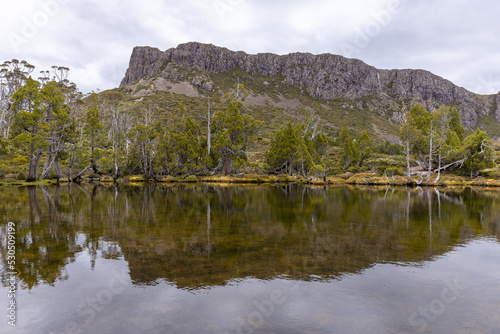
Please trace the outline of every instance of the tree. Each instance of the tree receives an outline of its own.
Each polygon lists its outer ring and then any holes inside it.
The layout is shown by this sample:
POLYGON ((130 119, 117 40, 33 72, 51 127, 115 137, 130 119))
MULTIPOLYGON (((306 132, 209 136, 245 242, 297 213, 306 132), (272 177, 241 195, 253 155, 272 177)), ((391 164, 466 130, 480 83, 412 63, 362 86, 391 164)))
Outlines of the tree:
POLYGON ((230 100, 228 107, 223 111, 218 111, 213 118, 213 133, 214 135, 212 147, 219 159, 219 163, 215 171, 221 170, 224 175, 228 175, 232 168, 233 159, 247 160, 246 148, 250 138, 255 135, 258 125, 262 123, 254 120, 252 116, 248 115, 242 115, 240 111, 244 105, 239 101, 230 100))
POLYGON ((90 142, 91 154, 91 160, 95 160, 96 158, 95 150, 97 147, 102 135, 102 131, 104 127, 101 121, 100 114, 98 107, 98 102, 95 93, 93 93, 90 98, 90 105, 86 115, 86 120, 85 131, 87 134, 90 142))
POLYGON ((3 132, 5 140, 9 138, 9 131, 17 111, 16 108, 12 108, 11 100, 13 96, 26 82, 30 74, 34 70, 34 66, 25 61, 21 61, 14 59, 11 61, 7 61, 0 65, 0 137, 3 132))
POLYGON ((468 136, 464 140, 464 152, 466 157, 463 165, 464 171, 468 173, 472 179, 479 175, 480 170, 493 167, 494 166, 493 157, 493 150, 491 146, 491 143, 486 132, 477 129, 475 133, 468 136))
POLYGON ((207 122, 208 120, 207 129, 207 156, 210 157, 211 151, 211 120, 212 116, 211 111, 211 105, 210 98, 208 99, 207 122))
POLYGON ((131 123, 131 118, 124 111, 120 110, 119 106, 124 97, 122 93, 115 91, 106 91, 100 96, 105 114, 108 119, 108 141, 110 141, 112 145, 113 155, 113 179, 116 180, 119 175, 119 158, 122 154, 123 148, 127 142, 127 136, 132 126, 131 123))
POLYGON ((340 161, 342 169, 346 170, 350 167, 355 165, 359 159, 359 151, 350 135, 349 134, 349 130, 345 124, 339 136, 340 141, 341 151, 340 161))
POLYGON ((129 138, 132 142, 133 148, 138 156, 143 170, 144 177, 147 179, 151 179, 155 174, 154 165, 153 163, 156 153, 155 149, 157 145, 159 137, 160 124, 157 119, 156 115, 154 113, 154 107, 151 105, 147 105, 143 112, 142 123, 138 124, 129 131, 129 138))
POLYGON ((69 114, 69 107, 65 102, 64 96, 60 89, 60 85, 56 81, 51 81, 43 85, 41 92, 46 111, 45 121, 47 122, 48 138, 47 136, 48 149, 43 170, 39 179, 46 179, 50 170, 54 165, 57 179, 62 178, 62 173, 59 162, 59 153, 64 150, 66 143, 71 140, 75 133, 75 121, 69 114))
POLYGON ((14 142, 28 149, 30 158, 27 181, 35 181, 38 179, 37 172, 44 148, 49 147, 45 161, 45 165, 40 178, 45 178, 53 165, 56 167, 56 173, 58 178, 62 177, 62 173, 59 165, 58 154, 64 147, 64 145, 68 138, 73 132, 73 121, 69 115, 69 107, 65 104, 63 95, 59 89, 58 84, 52 81, 47 83, 42 86, 38 81, 28 78, 25 85, 20 88, 12 97, 13 107, 16 111, 14 126, 14 142))
POLYGON ((429 144, 428 171, 426 179, 426 182, 429 182, 431 176, 433 164, 433 154, 435 153, 436 149, 436 140, 438 140, 439 134, 439 133, 435 127, 434 122, 432 116, 430 119, 430 123, 428 136, 429 144))
POLYGON ((411 113, 407 112, 404 116, 404 121, 405 122, 401 123, 399 137, 402 142, 405 149, 406 160, 407 170, 407 180, 411 182, 411 167, 410 162, 411 152, 411 148, 414 142, 419 135, 417 130, 414 124, 413 118, 411 113))
POLYGON ((185 174, 192 174, 201 167, 202 157, 204 160, 205 150, 203 146, 205 141, 201 134, 201 128, 199 124, 191 119, 187 114, 187 108, 181 103, 175 114, 169 116, 170 122, 169 126, 165 127, 165 131, 160 141, 160 146, 166 162, 166 170, 169 175, 175 172, 185 174))
POLYGON ((271 143, 271 145, 266 155, 266 161, 270 168, 276 171, 281 170, 279 171, 285 170, 286 173, 291 174, 293 173, 293 168, 298 156, 299 148, 301 141, 296 129, 290 121, 286 126, 277 131, 271 143))
POLYGON ((359 153, 359 159, 357 165, 359 167, 361 167, 363 162, 369 157, 372 152, 371 147, 371 140, 366 131, 363 131, 363 132, 356 142, 357 149, 359 153))
POLYGON ((454 159, 457 157, 462 150, 462 145, 460 135, 463 141, 464 130, 460 123, 460 117, 457 110, 454 108, 443 106, 438 109, 438 110, 431 114, 432 122, 434 125, 436 141, 435 142, 438 158, 438 165, 437 172, 438 174, 434 182, 438 182, 441 174, 443 160, 454 159))
MULTIPOLYGON (((99 110, 97 95, 93 92, 90 96, 89 101, 87 105, 87 109, 85 121, 82 131, 87 137, 90 147, 90 163, 75 176, 71 179, 75 182, 91 168, 95 174, 102 175, 107 173, 102 171, 96 161, 99 157, 98 152, 96 149, 102 147, 104 125, 101 121, 101 114, 99 110)), ((76 144, 74 148, 76 151, 76 144)))
POLYGON ((44 123, 44 112, 42 104, 42 97, 40 91, 40 83, 28 77, 25 85, 20 88, 14 94, 12 98, 13 104, 13 108, 17 111, 14 123, 14 142, 21 147, 26 147, 29 152, 29 169, 26 181, 31 182, 37 180, 37 173, 43 150, 47 145, 46 137, 47 129, 44 123))
POLYGON ((417 162, 421 165, 424 170, 428 168, 429 163, 426 158, 426 153, 429 152, 429 140, 428 136, 430 131, 431 121, 430 115, 424 107, 420 105, 416 104, 411 107, 409 112, 411 117, 409 119, 413 128, 414 137, 412 143, 412 151, 416 154, 417 162))

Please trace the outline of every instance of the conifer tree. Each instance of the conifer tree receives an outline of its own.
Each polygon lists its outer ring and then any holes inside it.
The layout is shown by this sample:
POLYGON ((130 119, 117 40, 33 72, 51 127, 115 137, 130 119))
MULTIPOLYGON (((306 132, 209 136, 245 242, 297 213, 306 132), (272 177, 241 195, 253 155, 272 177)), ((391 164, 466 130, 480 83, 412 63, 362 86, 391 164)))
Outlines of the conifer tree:
POLYGON ((253 116, 247 115, 242 115, 241 110, 243 106, 240 101, 230 100, 227 108, 223 111, 218 111, 213 118, 213 136, 212 148, 219 158, 219 164, 215 170, 221 170, 224 175, 229 174, 232 169, 232 164, 234 159, 247 160, 247 155, 246 150, 249 139, 255 135, 258 125, 263 122, 253 120, 253 116))
POLYGON ((340 137, 340 144, 342 152, 340 158, 341 168, 345 170, 354 165, 358 162, 359 158, 359 151, 350 135, 348 130, 347 125, 344 125, 339 137, 340 137))

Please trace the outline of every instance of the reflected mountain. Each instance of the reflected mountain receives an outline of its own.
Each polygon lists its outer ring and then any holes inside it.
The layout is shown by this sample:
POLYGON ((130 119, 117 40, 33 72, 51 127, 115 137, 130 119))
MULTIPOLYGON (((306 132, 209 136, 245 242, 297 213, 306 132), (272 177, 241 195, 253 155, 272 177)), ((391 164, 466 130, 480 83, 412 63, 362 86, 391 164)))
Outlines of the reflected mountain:
MULTIPOLYGON (((21 286, 30 289, 37 284, 51 284, 68 278, 65 268, 80 253, 87 252, 92 269, 99 258, 128 262, 131 280, 138 285, 151 285, 163 280, 174 283, 180 288, 193 289, 225 284, 229 281, 249 277, 264 279, 282 277, 305 280, 326 280, 339 278, 346 274, 355 274, 378 263, 419 263, 433 259, 472 239, 483 236, 500 238, 500 191, 457 189, 354 188, 350 187, 316 188, 295 185, 279 186, 243 186, 181 185, 172 186, 92 185, 71 184, 64 186, 4 188, 0 196, 1 232, 1 251, 4 269, 7 247, 6 229, 8 220, 17 223, 17 268, 20 272, 21 286)), ((2 282, 6 282, 6 270, 2 270, 2 282)))

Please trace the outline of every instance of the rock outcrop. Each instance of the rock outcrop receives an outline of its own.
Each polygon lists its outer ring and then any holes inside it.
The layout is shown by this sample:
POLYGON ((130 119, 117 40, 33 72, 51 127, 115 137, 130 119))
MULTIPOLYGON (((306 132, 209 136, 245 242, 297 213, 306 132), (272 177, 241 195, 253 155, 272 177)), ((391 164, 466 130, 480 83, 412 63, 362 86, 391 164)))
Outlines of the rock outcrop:
MULTIPOLYGON (((376 96, 386 99, 419 101, 432 111, 445 104, 457 106, 465 126, 474 126, 480 114, 485 115, 493 113, 500 122, 500 94, 487 96, 475 94, 427 71, 406 69, 402 70, 381 70, 356 59, 350 59, 342 56, 329 54, 314 55, 309 53, 293 53, 283 56, 267 53, 251 55, 241 51, 236 52, 213 45, 190 42, 163 52, 156 48, 146 47, 134 47, 128 70, 120 86, 127 86, 142 78, 155 75, 161 72, 172 70, 169 65, 188 66, 204 73, 220 73, 239 68, 251 75, 256 74, 271 76, 282 75, 285 83, 302 89, 313 97, 326 99, 345 98, 353 100, 368 96, 376 96)), ((205 75, 194 78, 192 84, 210 91, 214 89, 213 85, 205 75)))

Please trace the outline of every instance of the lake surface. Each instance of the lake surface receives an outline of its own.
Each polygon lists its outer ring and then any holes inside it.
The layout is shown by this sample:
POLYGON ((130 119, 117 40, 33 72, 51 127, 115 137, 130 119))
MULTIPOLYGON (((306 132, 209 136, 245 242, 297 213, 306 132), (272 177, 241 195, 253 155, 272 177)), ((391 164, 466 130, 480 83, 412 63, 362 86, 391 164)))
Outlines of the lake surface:
POLYGON ((373 333, 500 333, 500 191, 471 189, 352 188, 348 187, 316 188, 297 186, 222 186, 200 185, 187 186, 79 185, 1 188, 0 192, 1 274, 0 302, 4 313, 0 319, 0 333, 373 333), (16 328, 8 324, 9 303, 8 222, 16 226, 16 328))

